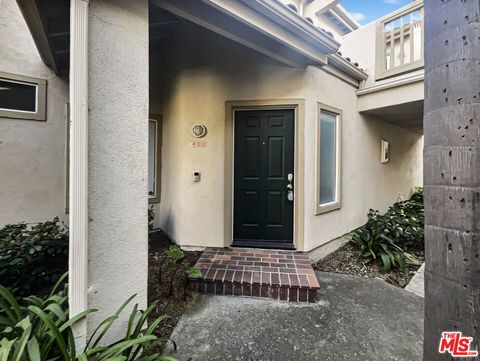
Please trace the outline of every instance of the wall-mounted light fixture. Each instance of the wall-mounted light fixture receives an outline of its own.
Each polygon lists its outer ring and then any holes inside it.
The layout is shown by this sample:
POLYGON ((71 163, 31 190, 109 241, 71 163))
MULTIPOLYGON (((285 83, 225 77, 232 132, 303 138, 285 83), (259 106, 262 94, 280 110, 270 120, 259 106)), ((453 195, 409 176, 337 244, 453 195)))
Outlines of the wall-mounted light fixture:
POLYGON ((382 140, 381 141, 381 163, 384 164, 388 163, 389 161, 389 154, 390 156, 389 149, 389 145, 388 141, 382 140))

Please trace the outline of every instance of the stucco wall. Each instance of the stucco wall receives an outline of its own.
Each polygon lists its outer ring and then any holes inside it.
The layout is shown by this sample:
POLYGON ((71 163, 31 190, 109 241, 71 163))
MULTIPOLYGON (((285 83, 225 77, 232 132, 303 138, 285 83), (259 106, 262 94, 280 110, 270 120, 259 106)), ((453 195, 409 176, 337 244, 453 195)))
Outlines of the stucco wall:
POLYGON ((368 208, 384 210, 400 196, 409 197, 415 185, 421 184, 421 136, 383 121, 366 119, 357 113, 355 89, 349 85, 317 68, 297 69, 286 67, 212 33, 191 25, 186 25, 173 31, 175 35, 167 51, 165 72, 168 77, 164 82, 163 99, 152 99, 153 107, 163 110, 164 125, 162 171, 162 201, 159 206, 156 226, 162 227, 180 244, 190 246, 224 246, 224 195, 225 119, 225 101, 233 100, 305 99, 305 231, 305 250, 313 249, 361 225, 365 221, 368 208), (315 217, 315 168, 317 101, 344 110, 343 145, 343 208, 315 217), (208 129, 206 148, 192 148, 191 126, 196 123, 204 123, 208 129), (380 163, 380 139, 389 140, 391 147, 391 162, 385 166, 380 163), (198 183, 191 182, 194 170, 202 173, 202 181, 198 183))
MULTIPOLYGON (((141 310, 147 306, 148 244, 147 208, 148 104, 148 1, 104 0, 90 3, 89 66, 89 175, 88 278, 88 306, 101 310, 89 317, 87 333, 91 334, 100 321, 109 316, 131 295, 137 294, 135 301, 141 310)), ((111 338, 125 332, 129 313, 127 309, 113 327, 111 338)))
POLYGON ((65 191, 66 156, 65 152, 66 136, 66 105, 68 97, 68 83, 57 77, 41 60, 32 38, 15 0, 0 0, 0 71, 39 78, 47 80, 47 122, 17 119, 0 118, 0 227, 8 223, 45 221, 57 216, 65 220, 65 206, 66 202, 65 191))

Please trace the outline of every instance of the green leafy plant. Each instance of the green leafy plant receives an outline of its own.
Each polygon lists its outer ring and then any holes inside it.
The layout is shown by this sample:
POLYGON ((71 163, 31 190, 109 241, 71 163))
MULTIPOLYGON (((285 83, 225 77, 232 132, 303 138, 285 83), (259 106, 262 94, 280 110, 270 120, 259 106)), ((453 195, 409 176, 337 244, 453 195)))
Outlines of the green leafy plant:
POLYGON ((162 286, 159 290, 159 295, 162 297, 174 297, 179 299, 183 299, 185 298, 188 281, 188 277, 201 278, 203 275, 200 269, 195 267, 190 267, 189 261, 187 260, 184 252, 176 245, 170 245, 164 253, 159 269, 159 282, 162 286))
POLYGON ((424 248, 424 236, 423 232, 424 226, 423 192, 422 188, 417 188, 410 200, 395 203, 383 216, 376 210, 369 210, 367 223, 363 226, 350 234, 350 240, 360 248, 365 264, 374 260, 379 262, 382 267, 382 271, 388 272, 393 268, 404 270, 407 262, 414 263, 418 263, 415 257, 407 251, 424 248))
POLYGON ((52 221, 37 224, 30 226, 24 223, 7 225, 0 230, 0 278, 4 286, 12 289, 14 293, 23 296, 34 294, 43 294, 47 293, 63 273, 68 269, 68 230, 56 217, 52 221))
MULTIPOLYGON (((177 269, 179 264, 185 259, 185 254, 178 245, 172 245, 165 251, 165 255, 167 263, 166 267, 172 269, 177 269)), ((186 270, 187 275, 191 277, 202 277, 202 273, 201 270, 195 267, 191 267, 186 270)))
POLYGON ((156 352, 156 347, 165 339, 157 337, 153 333, 158 325, 164 320, 165 316, 159 317, 149 325, 145 324, 156 304, 152 304, 144 311, 138 309, 138 304, 134 305, 130 315, 125 335, 122 339, 106 345, 104 339, 110 328, 134 297, 133 296, 123 303, 116 313, 101 322, 92 334, 83 350, 77 350, 72 329, 77 322, 96 310, 88 310, 70 319, 68 317, 67 297, 65 289, 57 291, 58 286, 63 282, 64 276, 59 281, 48 297, 41 298, 34 296, 27 297, 20 301, 6 288, 0 285, 0 361, 41 361, 52 360, 75 361, 171 361, 176 359, 167 356, 163 356, 156 352))

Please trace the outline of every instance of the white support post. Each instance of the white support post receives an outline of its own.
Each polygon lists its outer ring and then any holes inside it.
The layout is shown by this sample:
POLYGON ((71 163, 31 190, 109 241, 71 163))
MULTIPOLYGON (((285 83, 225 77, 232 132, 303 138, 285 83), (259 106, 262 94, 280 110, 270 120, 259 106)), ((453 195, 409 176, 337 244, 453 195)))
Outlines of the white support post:
MULTIPOLYGON (((71 0, 70 19, 70 113, 70 162, 69 177, 70 181, 69 220, 69 301, 70 318, 87 309, 87 275, 88 253, 88 36, 89 2, 85 0, 71 0)), ((76 341, 78 346, 85 345, 87 330, 86 320, 84 320, 76 326, 76 341)))

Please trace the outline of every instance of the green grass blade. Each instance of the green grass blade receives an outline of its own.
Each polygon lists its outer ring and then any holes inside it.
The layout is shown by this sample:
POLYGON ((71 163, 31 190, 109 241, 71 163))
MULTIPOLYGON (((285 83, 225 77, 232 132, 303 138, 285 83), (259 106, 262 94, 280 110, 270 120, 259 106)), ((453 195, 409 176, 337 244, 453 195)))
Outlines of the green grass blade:
POLYGON ((16 343, 15 352, 13 353, 12 360, 16 361, 20 361, 24 356, 24 352, 32 330, 32 325, 29 318, 27 317, 18 323, 19 327, 23 328, 23 332, 21 337, 20 338, 16 343))
POLYGON ((158 326, 161 322, 168 318, 168 316, 167 315, 163 315, 159 317, 154 321, 151 324, 148 328, 145 334, 145 335, 149 335, 153 333, 154 331, 158 326))
MULTIPOLYGON (((92 346, 92 347, 96 347, 107 332, 115 320, 111 321, 113 322, 108 323, 102 331, 101 333, 96 339, 92 346)), ((118 317, 120 314, 130 302, 135 296, 136 298, 136 294, 130 296, 119 308, 114 315, 118 317)))
POLYGON ((0 361, 6 361, 10 360, 10 355, 13 346, 17 339, 11 340, 4 339, 0 341, 0 361))
POLYGON ((57 315, 58 320, 61 321, 65 321, 67 318, 67 314, 62 308, 59 304, 55 303, 51 303, 43 310, 52 312, 56 317, 57 315))
POLYGON ((126 333, 125 339, 130 339, 131 333, 133 326, 133 324, 137 315, 138 309, 138 304, 135 304, 132 310, 129 318, 128 325, 126 333))
POLYGON ((118 317, 117 315, 113 315, 102 321, 96 328, 90 337, 86 344, 86 349, 88 349, 92 341, 97 333, 100 329, 100 328, 105 327, 108 331, 108 329, 110 326, 118 317))
POLYGON ((82 312, 72 318, 66 322, 62 324, 62 325, 59 329, 60 332, 62 332, 66 330, 68 328, 72 326, 76 323, 81 319, 82 319, 91 313, 97 312, 97 310, 95 309, 89 309, 87 310, 82 312))
POLYGON ((68 276, 68 272, 65 272, 57 281, 54 286, 49 296, 52 296, 57 293, 57 290, 58 288, 64 281, 68 276))
POLYGON ((21 311, 20 307, 18 303, 10 291, 6 288, 0 285, 0 309, 4 311, 11 320, 12 320, 13 324, 17 324, 21 318, 21 311))
POLYGON ((157 340, 156 336, 151 335, 149 336, 143 336, 136 339, 122 341, 114 345, 109 347, 98 356, 97 360, 99 361, 103 360, 114 355, 118 355, 128 349, 136 346, 140 346, 146 343, 157 340))
POLYGON ((140 318, 137 323, 136 327, 132 336, 135 337, 137 337, 140 333, 149 315, 157 305, 157 302, 153 302, 142 314, 140 318))
POLYGON ((38 342, 35 336, 33 336, 32 339, 27 342, 27 350, 28 356, 30 361, 41 361, 41 357, 40 350, 38 343, 38 342))
POLYGON ((29 306, 28 309, 33 313, 39 317, 47 326, 50 331, 53 335, 56 342, 59 348, 63 358, 66 361, 70 361, 69 354, 65 342, 59 329, 54 323, 50 317, 43 311, 39 308, 35 306, 29 306))

